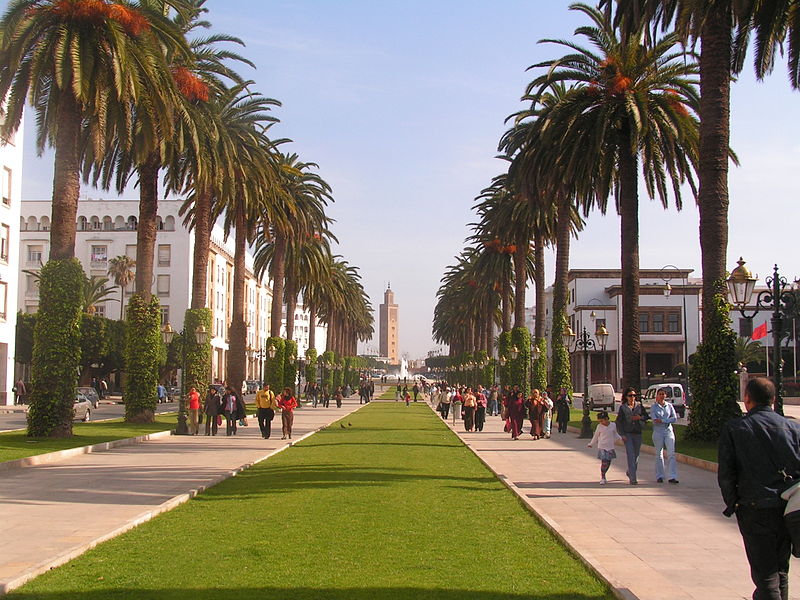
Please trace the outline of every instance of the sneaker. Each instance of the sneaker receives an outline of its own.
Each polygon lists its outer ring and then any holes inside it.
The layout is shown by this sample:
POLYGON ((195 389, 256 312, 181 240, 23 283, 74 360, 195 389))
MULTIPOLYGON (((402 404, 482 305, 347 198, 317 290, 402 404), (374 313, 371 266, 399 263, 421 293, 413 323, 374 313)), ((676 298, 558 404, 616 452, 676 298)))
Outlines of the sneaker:
POLYGON ((600 485, 604 485, 607 484, 607 481, 605 477, 604 477, 599 481, 600 485))
POLYGON ((657 478, 657 483, 663 483, 663 481, 664 481, 662 477, 657 478))
POLYGON ((636 480, 631 480, 630 483, 630 485, 638 485, 638 481, 636 480))
POLYGON ((679 482, 678 480, 673 478, 674 479, 669 479, 669 483, 674 484, 678 484, 679 482))

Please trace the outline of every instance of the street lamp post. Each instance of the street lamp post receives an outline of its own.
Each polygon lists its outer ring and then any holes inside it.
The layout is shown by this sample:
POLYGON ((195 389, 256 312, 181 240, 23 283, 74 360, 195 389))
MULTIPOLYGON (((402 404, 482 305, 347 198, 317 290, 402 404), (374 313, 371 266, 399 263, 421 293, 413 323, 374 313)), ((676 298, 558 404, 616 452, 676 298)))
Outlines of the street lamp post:
POLYGON ((602 325, 595 333, 597 343, 592 339, 590 335, 584 327, 580 336, 576 336, 568 324, 562 336, 564 345, 569 351, 574 339, 574 347, 573 352, 582 351, 583 355, 584 386, 583 399, 583 415, 581 423, 581 430, 579 438, 590 439, 593 435, 591 424, 588 397, 589 380, 588 367, 589 350, 597 350, 599 345, 599 347, 603 352, 608 338, 608 333, 602 325))
POLYGON ((774 265, 773 275, 766 278, 767 290, 759 292, 756 299, 756 306, 749 318, 745 311, 752 297, 757 279, 750 272, 745 266, 745 261, 740 257, 736 267, 726 281, 731 302, 736 306, 743 317, 751 319, 762 310, 772 310, 771 322, 772 326, 774 378, 776 390, 776 395, 774 407, 776 413, 783 415, 783 382, 782 372, 783 362, 781 354, 780 343, 783 332, 783 323, 784 315, 795 308, 795 299, 791 292, 783 290, 787 284, 787 280, 779 275, 778 266, 774 265))
MULTIPOLYGON (((181 392, 179 402, 179 408, 175 433, 177 435, 188 435, 186 397, 185 385, 187 340, 185 326, 181 333, 181 351, 182 361, 181 384, 181 392)), ((203 325, 199 324, 195 330, 195 340, 197 345, 202 346, 208 342, 208 333, 203 325)), ((176 332, 172 328, 168 321, 161 330, 162 339, 166 345, 170 344, 174 338, 176 332)))
POLYGON ((672 289, 669 282, 673 279, 672 273, 676 273, 682 278, 684 287, 682 296, 683 304, 682 320, 683 338, 683 363, 684 367, 683 372, 687 375, 687 379, 684 383, 684 392, 688 391, 688 337, 687 320, 686 297, 686 292, 687 280, 686 276, 681 273, 679 268, 674 265, 665 265, 660 271, 662 280, 665 282, 664 295, 665 299, 669 300, 672 289))

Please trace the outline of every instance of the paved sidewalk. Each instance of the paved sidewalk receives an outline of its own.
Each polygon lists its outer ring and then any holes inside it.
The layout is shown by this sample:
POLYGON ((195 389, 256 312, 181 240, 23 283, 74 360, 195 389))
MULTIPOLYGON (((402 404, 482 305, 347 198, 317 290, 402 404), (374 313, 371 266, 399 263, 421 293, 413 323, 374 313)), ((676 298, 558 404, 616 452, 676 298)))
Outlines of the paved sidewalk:
MULTIPOLYGON (((638 487, 627 484, 625 451, 620 446, 608 474, 609 484, 601 487, 596 448, 586 448, 588 440, 579 440, 574 433, 554 433, 552 439, 535 441, 527 434, 515 442, 503 431, 500 417, 489 417, 482 433, 464 433, 463 423, 456 423, 455 432, 493 470, 549 525, 581 556, 609 581, 621 597, 644 600, 723 599, 750 599, 754 588, 735 519, 721 516, 722 504, 714 473, 679 464, 679 485, 655 484, 653 455, 640 455, 638 487)), ((790 599, 800 600, 800 562, 793 558, 790 574, 790 599)))
MULTIPOLYGON (((271 438, 266 440, 261 437, 256 419, 249 419, 249 427, 240 427, 237 436, 226 437, 224 424, 217 436, 174 436, 102 452, 83 455, 56 463, 8 471, 0 480, 0 538, 3 542, 3 551, 0 555, 0 595, 52 567, 81 554, 93 546, 169 509, 214 484, 288 446, 291 441, 281 439, 281 418, 279 413, 273 422, 271 438)), ((296 410, 292 443, 359 408, 358 397, 344 401, 342 407, 318 408, 304 407, 296 410)))

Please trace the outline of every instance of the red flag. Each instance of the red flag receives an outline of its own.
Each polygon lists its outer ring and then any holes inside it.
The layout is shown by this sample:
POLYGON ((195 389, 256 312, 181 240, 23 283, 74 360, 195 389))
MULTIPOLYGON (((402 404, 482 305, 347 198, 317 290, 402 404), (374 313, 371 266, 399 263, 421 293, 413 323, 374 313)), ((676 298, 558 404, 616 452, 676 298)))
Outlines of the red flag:
POLYGON ((767 333, 767 323, 765 322, 759 326, 754 329, 750 338, 755 341, 760 339, 766 337, 767 333))

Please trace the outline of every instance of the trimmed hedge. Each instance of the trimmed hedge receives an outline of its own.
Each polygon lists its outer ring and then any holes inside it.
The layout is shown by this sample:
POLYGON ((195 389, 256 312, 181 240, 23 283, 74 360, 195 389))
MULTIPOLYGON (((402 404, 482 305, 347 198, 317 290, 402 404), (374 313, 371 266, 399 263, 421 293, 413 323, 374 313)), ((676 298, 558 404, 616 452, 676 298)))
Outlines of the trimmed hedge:
POLYGON ((317 372, 317 352, 315 348, 309 348, 306 352, 306 357, 305 376, 306 382, 316 382, 317 372))
POLYGON ((124 389, 125 411, 125 421, 131 423, 153 423, 157 401, 157 388, 160 365, 166 361, 166 349, 161 338, 161 318, 159 302, 157 296, 152 296, 149 301, 144 300, 140 294, 134 294, 130 300, 127 313, 128 331, 126 353, 127 378, 124 389))
POLYGON ((523 392, 526 398, 530 395, 530 379, 529 374, 531 351, 531 337, 527 328, 523 327, 517 327, 511 330, 511 338, 512 346, 516 346, 519 352, 518 357, 514 360, 510 361, 510 377, 512 385, 518 385, 523 392))
POLYGON ((539 348, 540 355, 539 359, 534 361, 531 376, 531 384, 534 389, 545 390, 547 386, 547 342, 546 338, 541 338, 536 341, 535 346, 539 348))
POLYGON ((552 370, 551 381, 554 391, 564 387, 571 398, 573 391, 571 376, 571 367, 568 349, 564 347, 562 340, 562 334, 567 321, 565 311, 561 311, 558 315, 554 315, 551 341, 552 355, 552 370))
POLYGON ((81 320, 85 274, 78 259, 48 261, 41 270, 39 287, 40 301, 34 332, 31 379, 30 406, 28 413, 28 435, 32 437, 71 437, 76 384, 81 356, 81 320))
POLYGON ((271 347, 275 347, 275 355, 272 359, 267 355, 265 368, 266 374, 266 382, 276 394, 283 390, 284 385, 285 339, 278 337, 268 337, 266 345, 267 352, 271 347))
POLYGON ((212 316, 211 310, 207 308, 186 310, 184 318, 184 329, 189 340, 186 346, 186 371, 184 375, 185 387, 187 391, 194 387, 202 395, 210 383, 212 360, 210 338, 211 338, 212 316), (196 344, 196 330, 199 325, 203 326, 208 333, 208 341, 202 345, 196 344))
POLYGON ((729 308, 722 294, 717 294, 714 298, 715 304, 711 322, 706 337, 698 347, 690 366, 689 373, 693 400, 690 409, 690 421, 686 433, 689 439, 713 441, 718 439, 723 425, 732 418, 741 416, 741 410, 738 403, 739 393, 739 383, 736 375, 737 363, 735 348, 736 335, 730 326, 729 308))
POLYGON ((284 368, 283 379, 284 383, 283 387, 289 387, 294 393, 296 384, 297 370, 297 366, 296 362, 297 356, 297 344, 292 340, 285 340, 284 345, 285 349, 284 354, 284 368))

